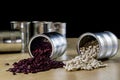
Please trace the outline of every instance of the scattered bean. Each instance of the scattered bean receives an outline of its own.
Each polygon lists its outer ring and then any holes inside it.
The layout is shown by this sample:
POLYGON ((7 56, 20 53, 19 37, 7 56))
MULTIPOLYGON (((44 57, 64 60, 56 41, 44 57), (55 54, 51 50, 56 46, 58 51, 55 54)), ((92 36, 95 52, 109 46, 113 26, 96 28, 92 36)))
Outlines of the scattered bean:
POLYGON ((75 57, 75 58, 68 61, 64 62, 65 65, 63 67, 68 71, 70 71, 81 70, 79 69, 84 70, 92 70, 97 68, 106 67, 107 65, 108 64, 103 64, 102 62, 97 60, 96 58, 97 54, 99 51, 99 46, 97 41, 95 40, 96 41, 91 41, 85 44, 84 46, 80 48, 81 55, 75 57))
POLYGON ((5 63, 6 66, 11 65, 9 63, 5 63))
POLYGON ((50 58, 51 50, 52 52, 51 44, 48 42, 41 42, 43 43, 38 42, 40 43, 36 44, 38 46, 34 46, 33 51, 32 49, 32 53, 34 57, 34 58, 23 59, 17 62, 14 62, 13 64, 13 68, 9 68, 7 71, 13 72, 13 75, 16 75, 16 73, 22 73, 26 74, 31 73, 36 73, 42 71, 46 71, 52 69, 59 68, 63 67, 64 63, 61 61, 55 61, 50 58))

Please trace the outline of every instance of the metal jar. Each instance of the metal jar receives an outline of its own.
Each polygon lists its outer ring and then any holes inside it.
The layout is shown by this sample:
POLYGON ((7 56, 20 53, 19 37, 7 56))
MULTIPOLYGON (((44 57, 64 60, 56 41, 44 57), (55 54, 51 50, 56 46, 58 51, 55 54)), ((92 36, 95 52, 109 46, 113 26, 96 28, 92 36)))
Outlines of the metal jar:
POLYGON ((45 33, 33 36, 30 41, 28 47, 29 53, 31 57, 35 57, 32 55, 32 51, 31 51, 33 46, 36 47, 35 45, 38 44, 34 41, 41 41, 48 40, 48 43, 49 41, 52 47, 52 51, 50 57, 53 59, 55 59, 63 55, 66 50, 67 44, 66 38, 62 35, 60 33, 54 32, 48 32, 50 33, 45 33))
POLYGON ((89 41, 93 40, 97 40, 98 42, 99 48, 100 50, 96 57, 98 59, 109 58, 115 56, 118 50, 118 46, 119 47, 117 36, 116 38, 115 34, 111 33, 113 32, 107 31, 103 31, 105 32, 101 32, 95 33, 87 32, 81 35, 79 38, 77 45, 77 51, 79 55, 80 53, 80 49, 79 51, 80 47, 81 47, 86 43, 89 41))
POLYGON ((22 50, 22 44, 21 33, 18 31, 1 31, 0 34, 0 53, 9 52, 21 52, 22 50))
POLYGON ((33 35, 42 34, 44 33, 51 32, 51 26, 52 22, 48 21, 35 21, 31 22, 33 23, 33 28, 34 32, 33 30, 33 35))
POLYGON ((52 28, 52 32, 57 32, 61 34, 65 37, 66 37, 66 23, 64 22, 54 22, 53 24, 52 22, 51 30, 52 28))
POLYGON ((19 30, 21 32, 22 44, 22 53, 27 52, 28 52, 28 46, 27 48, 30 38, 30 32, 31 34, 30 29, 30 22, 26 21, 13 21, 9 22, 11 23, 11 28, 14 30, 19 30))

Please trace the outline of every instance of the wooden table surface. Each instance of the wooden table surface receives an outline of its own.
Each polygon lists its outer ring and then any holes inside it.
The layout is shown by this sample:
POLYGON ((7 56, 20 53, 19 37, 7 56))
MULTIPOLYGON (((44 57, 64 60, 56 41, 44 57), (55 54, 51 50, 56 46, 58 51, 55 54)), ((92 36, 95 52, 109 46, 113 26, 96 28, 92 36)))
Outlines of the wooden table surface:
MULTIPOLYGON (((0 80, 120 80, 120 49, 117 54, 113 57, 103 62, 108 64, 108 67, 96 69, 91 71, 87 71, 83 70, 68 72, 63 68, 52 69, 48 71, 40 72, 32 74, 32 73, 29 74, 17 73, 17 75, 13 75, 11 72, 7 72, 6 70, 11 67, 13 63, 18 61, 22 59, 24 59, 30 57, 28 53, 16 53, 6 54, 8 53, 4 54, 0 54, 0 80), (11 65, 7 66, 5 65, 5 63, 9 63, 11 65)), ((68 44, 68 46, 66 52, 60 59, 63 60, 68 60, 74 58, 76 56, 77 56, 76 46, 77 42, 78 39, 76 38, 67 38, 68 44)))

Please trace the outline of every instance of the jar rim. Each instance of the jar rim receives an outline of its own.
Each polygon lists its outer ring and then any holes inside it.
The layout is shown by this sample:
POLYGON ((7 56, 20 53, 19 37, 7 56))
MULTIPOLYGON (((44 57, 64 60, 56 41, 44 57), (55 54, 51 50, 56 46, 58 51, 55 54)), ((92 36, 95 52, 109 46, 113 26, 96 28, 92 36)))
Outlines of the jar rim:
POLYGON ((42 37, 48 40, 50 43, 52 47, 52 51, 50 57, 52 58, 54 50, 54 46, 53 43, 49 37, 43 34, 39 35, 37 35, 31 38, 28 45, 29 54, 31 57, 35 57, 32 55, 32 53, 30 49, 32 41, 36 38, 41 37, 42 37))
POLYGON ((97 38, 95 34, 90 32, 85 32, 87 33, 84 33, 80 36, 78 41, 77 44, 77 51, 79 55, 80 53, 80 49, 79 51, 81 41, 82 39, 88 36, 95 39, 96 40, 97 40, 99 46, 99 50, 100 49, 98 54, 97 54, 96 58, 100 58, 97 56, 100 56, 101 50, 102 45, 100 44, 100 40, 97 38))

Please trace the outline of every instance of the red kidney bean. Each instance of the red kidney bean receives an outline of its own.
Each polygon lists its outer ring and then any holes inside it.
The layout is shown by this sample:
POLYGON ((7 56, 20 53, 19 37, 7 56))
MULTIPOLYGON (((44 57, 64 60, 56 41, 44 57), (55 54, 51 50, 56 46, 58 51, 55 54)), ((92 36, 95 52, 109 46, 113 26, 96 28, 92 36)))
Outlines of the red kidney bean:
POLYGON ((11 64, 7 63, 5 63, 6 66, 7 64, 7 66, 11 64))
POLYGON ((16 73, 22 73, 26 74, 31 73, 36 73, 41 71, 45 71, 55 68, 60 68, 64 66, 62 65, 64 65, 62 61, 55 61, 50 58, 51 53, 52 51, 52 47, 50 43, 48 42, 36 42, 39 44, 36 44, 36 46, 32 48, 32 56, 33 54, 34 58, 23 59, 17 62, 14 62, 13 64, 13 68, 9 68, 7 71, 13 72, 13 75, 16 75, 16 73))

